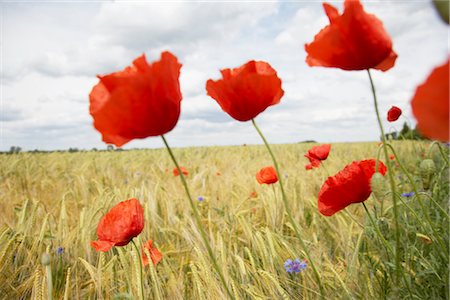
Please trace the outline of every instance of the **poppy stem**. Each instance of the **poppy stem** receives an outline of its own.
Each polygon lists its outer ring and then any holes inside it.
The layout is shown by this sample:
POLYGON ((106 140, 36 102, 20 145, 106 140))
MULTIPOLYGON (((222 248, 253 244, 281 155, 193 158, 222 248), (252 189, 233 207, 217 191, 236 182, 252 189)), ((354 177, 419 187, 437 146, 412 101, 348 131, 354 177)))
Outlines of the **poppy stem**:
POLYGON ((386 251, 392 255, 396 255, 395 254, 392 248, 383 236, 379 228, 375 222, 372 216, 364 202, 361 202, 369 218, 370 222, 375 230, 376 233, 381 241, 388 251, 386 251))
MULTIPOLYGON (((383 244, 391 255, 395 255, 395 254, 392 248, 383 236, 380 230, 378 225, 375 222, 367 207, 364 202, 361 202, 369 218, 371 223, 374 228, 377 235, 382 242, 383 244)), ((411 298, 413 298, 411 290, 405 275, 402 271, 401 275, 405 283, 407 289, 411 298)))
POLYGON ((400 254, 400 242, 398 217, 398 213, 397 200, 395 194, 396 189, 391 167, 391 161, 390 161, 386 145, 387 145, 385 134, 380 115, 378 107, 378 103, 377 99, 375 86, 369 69, 367 69, 368 76, 370 81, 371 87, 378 124, 381 132, 381 140, 383 144, 383 149, 386 163, 388 171, 388 176, 392 192, 391 194, 392 196, 393 208, 395 227, 395 239, 396 245, 395 252, 396 280, 396 286, 398 286, 399 280, 401 275, 400 254))
POLYGON ((137 259, 139 260, 140 272, 140 299, 145 299, 144 296, 143 278, 143 270, 142 259, 141 259, 139 250, 133 239, 131 241, 134 246, 134 247, 136 251, 137 259))
POLYGON ((448 156, 444 153, 441 145, 440 142, 437 141, 433 141, 429 147, 427 153, 427 158, 431 159, 432 150, 433 146, 437 146, 440 152, 440 153, 446 164, 447 165, 449 165, 449 161, 448 156))
POLYGON ((210 244, 207 237, 200 218, 200 215, 190 193, 186 180, 182 171, 173 153, 164 136, 165 135, 160 135, 172 160, 178 171, 182 184, 184 188, 194 215, 195 220, 206 248, 214 267, 216 270, 222 283, 223 284, 230 299, 235 299, 228 286, 222 271, 218 264, 217 260, 213 252, 210 244))
POLYGON ((330 172, 328 170, 326 166, 325 161, 321 161, 322 168, 325 170, 326 174, 326 178, 328 178, 330 176, 330 172))
POLYGON ((301 237, 298 227, 292 215, 286 195, 282 181, 282 177, 280 172, 277 161, 271 149, 269 144, 265 138, 263 134, 257 125, 254 119, 252 119, 252 123, 258 133, 262 139, 272 159, 276 172, 277 172, 278 180, 282 196, 282 198, 285 208, 287 214, 290 222, 301 245, 303 250, 305 253, 313 271, 320 289, 321 296, 324 300, 325 296, 324 291, 320 276, 310 255, 307 247, 305 243, 301 237))

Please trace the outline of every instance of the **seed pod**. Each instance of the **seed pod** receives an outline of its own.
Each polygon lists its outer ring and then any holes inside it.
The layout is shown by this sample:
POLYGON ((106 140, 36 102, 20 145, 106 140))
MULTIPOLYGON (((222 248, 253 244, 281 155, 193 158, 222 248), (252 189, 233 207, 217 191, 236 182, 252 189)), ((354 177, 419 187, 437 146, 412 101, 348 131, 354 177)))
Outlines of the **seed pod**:
POLYGON ((45 266, 50 265, 50 255, 47 253, 43 253, 41 257, 41 264, 45 266))
POLYGON ((430 185, 431 180, 436 171, 436 167, 434 161, 431 159, 424 159, 420 164, 420 172, 424 189, 428 189, 430 185))
POLYGON ((422 177, 425 176, 429 176, 433 175, 436 171, 436 167, 434 161, 431 159, 424 159, 420 164, 420 170, 422 177))
POLYGON ((381 173, 377 172, 373 174, 373 175, 370 182, 371 189, 374 195, 377 200, 382 201, 386 195, 388 191, 387 192, 387 187, 384 176, 381 173))

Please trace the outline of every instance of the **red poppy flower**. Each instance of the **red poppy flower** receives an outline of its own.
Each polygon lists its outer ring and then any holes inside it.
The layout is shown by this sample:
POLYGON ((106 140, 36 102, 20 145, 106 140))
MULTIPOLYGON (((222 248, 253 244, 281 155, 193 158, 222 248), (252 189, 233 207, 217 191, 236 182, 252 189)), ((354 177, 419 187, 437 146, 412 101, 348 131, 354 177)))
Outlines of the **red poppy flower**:
POLYGON ((331 148, 331 144, 325 144, 323 145, 315 146, 310 149, 307 154, 303 155, 310 161, 310 164, 306 165, 305 164, 305 169, 308 170, 319 167, 321 162, 321 161, 326 160, 329 154, 331 148))
POLYGON ((416 92, 411 102, 413 114, 417 120, 417 126, 420 133, 429 138, 444 141, 449 141, 449 64, 450 60, 443 65, 434 69, 425 82, 417 88, 416 92))
POLYGON ((149 264, 149 260, 146 252, 144 249, 147 249, 150 255, 153 265, 157 265, 161 260, 163 255, 162 254, 157 248, 153 246, 153 241, 151 240, 149 240, 143 245, 142 256, 143 265, 146 266, 149 264))
MULTIPOLYGON (((348 165, 342 170, 335 175, 330 177, 324 182, 318 195, 318 206, 320 213, 326 216, 330 216, 343 209, 351 204, 365 201, 371 194, 370 180, 375 172, 375 167, 376 161, 373 159, 354 162, 348 165)), ((379 160, 378 167, 378 171, 384 176, 386 172, 386 166, 379 160)))
POLYGON ((387 114, 387 119, 389 122, 393 122, 397 120, 401 116, 402 112, 403 111, 399 108, 395 106, 392 106, 389 110, 387 114))
POLYGON ((278 180, 277 174, 275 169, 273 166, 269 166, 264 168, 257 172, 256 177, 257 181, 261 184, 272 184, 277 182, 278 180))
MULTIPOLYGON (((183 175, 187 176, 189 173, 186 168, 182 167, 181 165, 180 168, 182 172, 183 175)), ((173 175, 175 176, 179 176, 179 172, 177 168, 174 168, 173 171, 173 175)))
POLYGON ((359 0, 345 0, 344 5, 344 11, 341 16, 337 9, 331 5, 326 3, 322 4, 331 24, 321 30, 315 37, 313 42, 304 46, 307 54, 306 62, 310 66, 336 67, 345 70, 361 70, 373 68, 385 71, 393 67, 397 56, 392 49, 392 43, 391 39, 385 30, 381 21, 375 16, 365 12, 359 0))
POLYGON ((249 196, 251 198, 257 198, 258 196, 257 192, 256 191, 252 191, 249 196))
POLYGON ((268 63, 261 61, 251 61, 238 68, 221 70, 223 78, 216 81, 208 80, 206 84, 207 94, 217 101, 217 102, 225 112, 238 121, 247 121, 254 118, 268 107, 279 103, 281 98, 285 94, 281 87, 281 81, 276 72, 268 63))
POLYGON ((122 202, 121 202, 115 206, 107 213, 103 216, 98 225, 97 229, 98 241, 92 241, 91 245, 98 251, 106 252, 114 246, 123 246, 128 244, 132 239, 140 234, 144 227, 144 211, 138 200, 133 198, 122 202))
POLYGON ((126 68, 122 71, 99 77, 100 81, 92 90, 90 94, 90 113, 94 119, 94 126, 102 135, 102 140, 106 143, 115 145, 119 147, 133 139, 161 135, 166 133, 174 128, 178 120, 180 112, 180 103, 182 98, 179 85, 179 77, 181 65, 175 56, 169 52, 162 52, 160 61, 148 64, 144 54, 135 59, 132 66, 126 68))
POLYGON ((391 160, 395 160, 395 155, 391 154, 390 156, 389 154, 389 159, 391 160))

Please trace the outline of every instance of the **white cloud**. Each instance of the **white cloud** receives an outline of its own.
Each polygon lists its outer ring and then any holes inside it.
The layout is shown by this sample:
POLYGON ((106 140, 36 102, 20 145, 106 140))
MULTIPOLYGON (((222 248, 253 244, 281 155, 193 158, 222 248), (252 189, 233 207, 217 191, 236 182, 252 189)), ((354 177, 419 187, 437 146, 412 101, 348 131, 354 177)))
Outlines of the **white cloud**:
MULTIPOLYGON (((304 44, 312 41, 315 34, 328 23, 320 1, 291 3, 211 2, 135 2, 9 4, 4 5, 3 38, 3 92, 0 118, 2 125, 1 150, 7 150, 13 144, 25 149, 82 148, 104 148, 100 134, 93 129, 92 120, 88 112, 88 93, 97 81, 95 75, 121 70, 144 51, 149 61, 158 60, 161 50, 169 50, 176 54, 182 64, 180 82, 183 96, 181 117, 177 126, 168 136, 169 142, 175 146, 259 143, 259 138, 250 123, 236 122, 223 112, 215 101, 206 95, 205 86, 207 79, 220 77, 219 69, 237 67, 251 59, 268 61, 278 72, 283 81, 284 96, 279 105, 269 108, 256 119, 271 142, 282 143, 313 139, 320 141, 343 141, 376 140, 379 134, 373 109, 368 78, 366 72, 346 72, 337 69, 311 68, 305 64, 304 44)), ((385 1, 366 1, 366 10, 377 15, 384 23, 388 32, 392 35, 395 49, 399 55, 395 68, 385 73, 372 71, 377 88, 382 114, 393 105, 400 106, 411 121, 409 102, 417 84, 422 82, 434 66, 441 64, 448 55, 448 28, 439 20, 430 3, 385 1)), ((161 147, 161 141, 156 138, 129 142, 125 147, 161 147)), ((342 11, 342 4, 337 2, 336 6, 342 11)))

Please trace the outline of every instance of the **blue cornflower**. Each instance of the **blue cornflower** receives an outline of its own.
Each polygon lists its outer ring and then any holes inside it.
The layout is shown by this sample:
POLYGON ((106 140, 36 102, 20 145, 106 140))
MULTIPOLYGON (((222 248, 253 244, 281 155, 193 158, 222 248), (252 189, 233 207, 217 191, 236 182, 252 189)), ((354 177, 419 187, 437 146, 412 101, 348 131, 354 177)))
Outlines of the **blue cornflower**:
POLYGON ((57 254, 60 255, 64 252, 64 248, 62 247, 58 247, 57 250, 57 254))
POLYGON ((307 268, 307 264, 305 260, 301 261, 297 258, 293 261, 291 259, 287 259, 284 264, 284 267, 287 273, 299 273, 307 268))
POLYGON ((408 193, 404 193, 400 195, 403 197, 407 197, 407 198, 411 197, 415 195, 415 192, 410 192, 408 193))
POLYGON ((198 195, 197 200, 200 202, 204 201, 204 197, 203 196, 199 196, 198 195))

